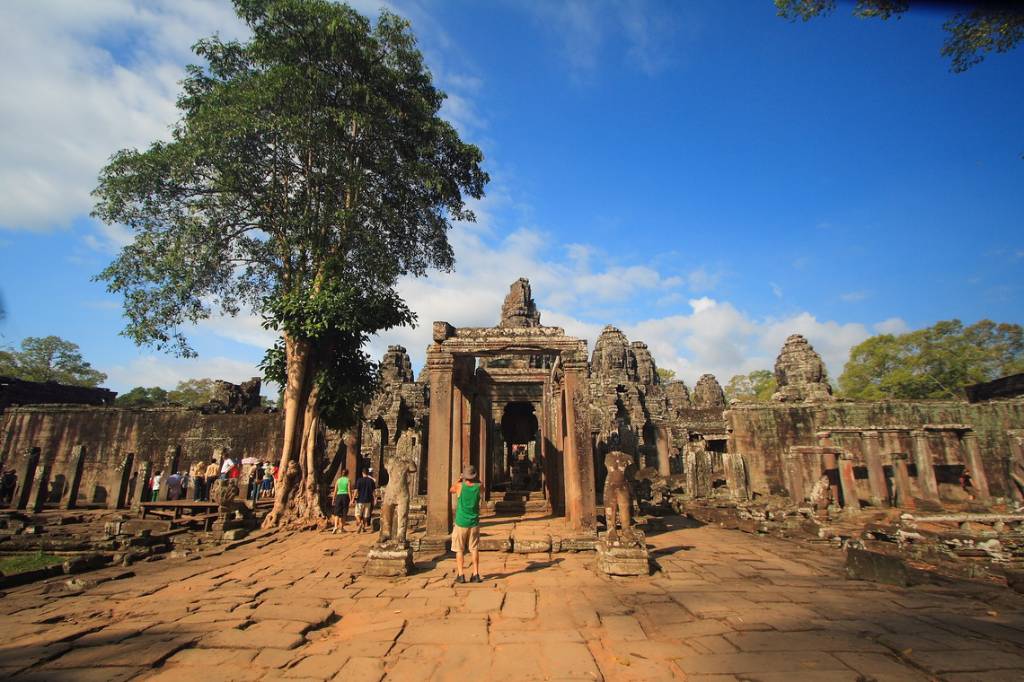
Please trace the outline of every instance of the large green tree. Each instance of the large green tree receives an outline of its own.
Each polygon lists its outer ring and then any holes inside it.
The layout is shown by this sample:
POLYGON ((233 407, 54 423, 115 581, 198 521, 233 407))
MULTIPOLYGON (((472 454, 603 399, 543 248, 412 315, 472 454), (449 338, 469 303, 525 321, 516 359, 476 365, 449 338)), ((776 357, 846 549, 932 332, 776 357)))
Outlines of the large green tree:
POLYGON ((150 407, 166 405, 168 402, 168 392, 164 389, 160 387, 148 387, 136 386, 130 390, 117 396, 114 404, 119 407, 150 407))
MULTIPOLYGON (((942 2, 954 10, 943 26, 948 35, 940 54, 951 59, 951 69, 955 72, 962 72, 981 62, 988 53, 1002 53, 1014 48, 1024 39, 1024 4, 1017 2, 965 2, 942 2)), ((887 19, 900 16, 916 5, 936 6, 936 1, 894 0, 857 0, 853 5, 853 14, 858 17, 887 19)), ((835 0, 774 0, 778 15, 791 20, 807 20, 832 11, 836 5, 835 0)))
POLYGON ((214 386, 214 380, 209 378, 202 378, 198 379, 189 379, 180 381, 174 389, 168 392, 166 398, 170 402, 192 407, 198 407, 209 402, 212 398, 214 386))
POLYGON ((736 375, 731 378, 723 390, 728 401, 737 400, 743 402, 768 402, 777 389, 777 385, 773 372, 766 370, 755 370, 745 375, 736 375))
POLYGON ((5 375, 29 381, 44 382, 51 381, 69 385, 92 387, 98 386, 108 378, 105 374, 94 369, 89 362, 85 361, 78 345, 53 335, 45 337, 27 337, 21 343, 21 351, 8 350, 0 352, 0 375, 5 375))
POLYGON ((995 323, 986 319, 965 328, 960 320, 941 321, 930 327, 899 335, 884 334, 872 337, 851 349, 850 357, 839 380, 842 395, 848 398, 869 400, 890 399, 962 398, 964 386, 1024 371, 1024 331, 1019 324, 995 323))
POLYGON ((253 33, 247 42, 224 42, 216 36, 199 41, 194 49, 206 64, 189 67, 178 103, 181 115, 168 142, 155 142, 146 151, 120 150, 102 171, 96 191, 96 217, 129 227, 135 238, 99 276, 124 297, 129 338, 183 355, 194 354, 185 337, 187 326, 215 314, 257 313, 281 336, 264 361, 266 377, 284 386, 283 477, 267 524, 320 525, 325 509, 323 426, 349 424, 374 387, 375 368, 362 349, 370 334, 415 320, 395 288, 399 276, 452 268, 453 254, 446 235, 454 220, 473 220, 464 196, 481 198, 486 180, 480 150, 464 142, 438 113, 445 95, 435 87, 406 21, 384 10, 374 24, 347 6, 322 0, 235 0, 236 11, 253 33))

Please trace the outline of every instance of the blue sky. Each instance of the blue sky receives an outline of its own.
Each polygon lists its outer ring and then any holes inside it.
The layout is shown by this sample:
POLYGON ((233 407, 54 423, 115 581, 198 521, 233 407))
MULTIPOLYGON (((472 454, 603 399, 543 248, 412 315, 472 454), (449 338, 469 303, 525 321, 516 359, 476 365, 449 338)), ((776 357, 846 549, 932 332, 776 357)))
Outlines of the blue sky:
MULTIPOLYGON (((450 96, 444 110, 466 139, 482 146, 492 181, 474 224, 453 230, 457 272, 402 282, 402 290, 423 324, 374 340, 375 356, 389 343, 404 343, 419 366, 435 318, 461 325, 493 324, 508 284, 521 275, 531 278, 544 320, 591 341, 608 322, 650 345, 659 365, 677 370, 688 383, 707 370, 724 382, 735 373, 770 367, 786 334, 805 333, 838 377, 850 347, 873 333, 922 327, 944 318, 1022 322, 1024 179, 1024 50, 994 56, 964 74, 952 74, 940 55, 943 15, 911 12, 897 22, 856 20, 842 7, 832 17, 796 24, 776 18, 772 2, 448 2, 391 4, 411 20, 436 80, 450 96)), ((55 334, 76 342, 116 391, 207 375, 238 380, 250 376, 270 339, 253 318, 211 320, 192 332, 199 359, 186 362, 136 347, 120 336, 119 301, 90 280, 131 235, 88 218, 95 175, 111 152, 162 137, 175 117, 176 84, 195 38, 214 32, 245 36, 226 2, 67 3, 18 1, 0 4, 0 289, 9 314, 0 331, 8 345, 28 336, 55 334)), ((373 14, 381 3, 359 3, 358 9, 373 14)))

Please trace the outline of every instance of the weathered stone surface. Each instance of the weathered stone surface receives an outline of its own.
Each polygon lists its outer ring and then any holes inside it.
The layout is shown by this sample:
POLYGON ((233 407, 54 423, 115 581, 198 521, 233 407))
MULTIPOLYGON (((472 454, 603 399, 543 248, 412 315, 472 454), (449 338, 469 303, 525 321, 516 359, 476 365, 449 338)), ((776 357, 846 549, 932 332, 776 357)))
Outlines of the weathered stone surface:
POLYGON ((698 380, 694 387, 692 395, 692 401, 695 408, 720 408, 726 405, 724 391, 715 377, 710 374, 703 374, 698 380))
POLYGON ((627 576, 646 576, 650 573, 649 552, 644 542, 636 543, 610 542, 606 537, 602 537, 596 543, 597 555, 597 565, 600 571, 608 575, 627 576))
POLYGON ((511 285, 510 291, 503 302, 499 327, 540 327, 540 315, 532 296, 529 280, 525 278, 520 278, 511 285))
POLYGON ((367 556, 367 560, 364 571, 367 575, 388 577, 403 576, 409 575, 413 569, 413 550, 409 545, 404 548, 388 548, 375 545, 370 548, 367 556))
POLYGON ((549 535, 533 536, 522 536, 516 535, 514 539, 512 551, 518 554, 525 554, 547 552, 551 552, 551 538, 549 535))
POLYGON ((787 338, 775 362, 774 373, 778 389, 771 399, 780 402, 816 402, 833 400, 831 385, 828 381, 825 365, 820 356, 801 334, 793 334, 787 338))
POLYGON ((854 580, 862 580, 900 586, 905 586, 911 584, 911 574, 904 560, 899 557, 863 549, 855 548, 850 548, 847 552, 845 571, 847 578, 854 580))
POLYGON ((222 380, 215 380, 213 388, 211 398, 201 409, 205 414, 246 414, 263 411, 260 393, 261 381, 260 377, 255 377, 240 384, 235 384, 222 380))

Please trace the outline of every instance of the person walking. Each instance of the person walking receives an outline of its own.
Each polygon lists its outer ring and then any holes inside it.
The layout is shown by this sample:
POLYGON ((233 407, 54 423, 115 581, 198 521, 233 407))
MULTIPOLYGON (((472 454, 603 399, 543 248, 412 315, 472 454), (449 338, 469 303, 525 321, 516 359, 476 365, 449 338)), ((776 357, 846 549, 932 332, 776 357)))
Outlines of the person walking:
POLYGON ((356 481, 356 503, 355 510, 357 521, 356 532, 359 533, 370 530, 370 520, 372 509, 376 484, 374 480, 370 475, 370 469, 364 469, 362 476, 356 481))
POLYGON ((205 474, 206 465, 202 460, 198 460, 190 467, 190 477, 192 482, 193 492, 193 499, 196 501, 202 501, 206 496, 205 492, 206 488, 206 481, 205 474))
POLYGON ((333 506, 333 526, 332 533, 337 533, 339 529, 339 520, 340 522, 340 531, 345 532, 345 523, 349 507, 349 485, 348 470, 343 468, 340 473, 341 474, 336 482, 333 506))
POLYGON ((152 501, 156 502, 158 499, 161 481, 163 472, 159 470, 152 478, 151 485, 152 497, 152 501))
POLYGON ((457 583, 465 583, 465 553, 470 553, 473 571, 469 582, 478 583, 482 582, 479 566, 479 515, 482 486, 477 480, 476 468, 472 465, 467 465, 459 481, 450 488, 450 493, 456 495, 456 509, 452 539, 452 547, 456 553, 457 583))
POLYGON ((180 472, 172 472, 167 479, 167 497, 168 501, 175 501, 181 499, 182 487, 182 480, 180 472))
POLYGON ((206 466, 205 473, 205 486, 203 500, 209 502, 211 489, 219 474, 219 467, 215 460, 212 458, 210 464, 206 466))

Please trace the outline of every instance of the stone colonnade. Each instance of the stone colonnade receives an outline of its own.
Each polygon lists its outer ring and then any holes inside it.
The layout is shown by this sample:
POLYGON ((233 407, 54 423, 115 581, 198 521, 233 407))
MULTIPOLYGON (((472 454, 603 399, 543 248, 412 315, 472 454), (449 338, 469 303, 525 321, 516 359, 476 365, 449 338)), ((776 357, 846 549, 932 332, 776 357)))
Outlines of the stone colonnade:
POLYGON ((783 475, 786 488, 797 504, 808 501, 823 505, 834 503, 846 509, 860 510, 862 497, 859 492, 856 469, 866 469, 869 504, 874 507, 888 507, 915 508, 915 499, 938 504, 942 501, 936 473, 936 454, 931 446, 933 436, 942 439, 946 452, 957 453, 958 462, 970 472, 973 493, 979 501, 985 502, 991 499, 988 482, 981 457, 976 435, 968 425, 927 425, 919 427, 844 427, 818 431, 818 446, 793 446, 784 454, 783 475), (890 446, 886 452, 882 443, 911 443, 910 452, 890 446), (829 493, 827 498, 818 494, 825 492, 815 487, 825 479, 829 493), (840 436, 847 447, 838 447, 834 441, 840 436))

